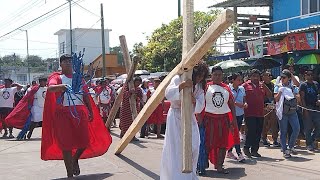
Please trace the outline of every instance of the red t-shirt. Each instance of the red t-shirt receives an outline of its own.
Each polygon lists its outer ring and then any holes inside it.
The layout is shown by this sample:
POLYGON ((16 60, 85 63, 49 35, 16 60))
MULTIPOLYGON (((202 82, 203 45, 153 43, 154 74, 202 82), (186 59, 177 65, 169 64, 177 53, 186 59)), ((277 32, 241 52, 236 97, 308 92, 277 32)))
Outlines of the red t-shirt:
POLYGON ((245 113, 245 117, 264 117, 264 99, 266 95, 266 93, 261 85, 256 86, 249 80, 243 84, 246 94, 246 101, 248 105, 248 108, 244 109, 245 113))

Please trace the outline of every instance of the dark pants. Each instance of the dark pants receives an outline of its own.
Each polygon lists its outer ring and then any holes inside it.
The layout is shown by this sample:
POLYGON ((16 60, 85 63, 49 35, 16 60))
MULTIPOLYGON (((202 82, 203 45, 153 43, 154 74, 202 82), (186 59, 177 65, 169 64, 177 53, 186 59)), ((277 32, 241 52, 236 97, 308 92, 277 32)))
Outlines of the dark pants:
MULTIPOLYGON (((240 115, 242 116, 236 116, 237 121, 237 125, 240 132, 240 128, 241 128, 244 115, 240 115)), ((234 146, 238 155, 242 154, 241 153, 240 144, 235 144, 234 146)), ((233 147, 231 147, 228 151, 228 152, 232 152, 233 147)))
MULTIPOLYGON (((313 146, 313 144, 314 140, 320 138, 320 113, 316 112, 309 111, 309 116, 307 117, 305 117, 305 132, 306 142, 307 146, 313 146)), ((311 107, 310 109, 312 109, 311 107)), ((315 109, 314 107, 313 109, 315 109)))
POLYGON ((246 140, 244 148, 250 149, 251 147, 251 152, 258 152, 259 148, 259 145, 262 131, 264 122, 264 117, 247 117, 246 116, 245 121, 247 127, 246 140))

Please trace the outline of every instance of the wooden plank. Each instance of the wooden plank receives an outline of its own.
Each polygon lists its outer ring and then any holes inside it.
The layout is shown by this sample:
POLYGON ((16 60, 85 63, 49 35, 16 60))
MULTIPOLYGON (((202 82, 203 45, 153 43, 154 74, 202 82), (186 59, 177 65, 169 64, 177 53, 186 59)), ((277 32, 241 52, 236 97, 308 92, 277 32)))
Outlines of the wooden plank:
MULTIPOLYGON (((125 36, 123 36, 123 35, 119 37, 121 49, 122 49, 123 56, 125 64, 126 70, 128 72, 129 72, 131 65, 131 60, 125 36)), ((130 105, 131 113, 132 113, 132 117, 134 120, 137 116, 136 101, 135 95, 133 93, 130 97, 129 101, 130 105)), ((134 85, 133 80, 127 82, 129 90, 134 89, 134 85)))
MULTIPOLYGON (((181 91, 180 95, 181 103, 181 118, 182 148, 182 173, 191 173, 193 169, 192 164, 192 124, 193 106, 191 96, 192 88, 186 88, 181 91)), ((188 52, 194 45, 194 0, 184 0, 183 3, 183 43, 182 56, 185 56, 188 52)), ((181 77, 183 82, 189 79, 193 80, 192 79, 192 69, 187 72, 183 73, 181 77)))
POLYGON ((167 76, 161 83, 154 93, 154 95, 150 97, 146 104, 142 109, 119 143, 115 150, 115 154, 120 154, 125 148, 131 140, 144 124, 152 113, 161 102, 164 97, 164 93, 166 88, 170 82, 173 77, 178 74, 182 74, 185 71, 191 70, 201 59, 212 45, 218 38, 233 22, 233 11, 227 10, 221 14, 211 25, 200 39, 190 51, 183 58, 184 60, 175 67, 167 76))
MULTIPOLYGON (((108 116, 108 118, 105 125, 108 129, 110 127, 112 122, 113 122, 122 102, 123 94, 124 89, 122 87, 120 91, 120 92, 116 98, 114 103, 112 107, 108 116)), ((133 61, 130 68, 129 72, 127 72, 127 77, 125 82, 133 81, 132 80, 133 76, 136 69, 137 64, 139 60, 139 58, 135 56, 134 58, 133 56, 133 61)))

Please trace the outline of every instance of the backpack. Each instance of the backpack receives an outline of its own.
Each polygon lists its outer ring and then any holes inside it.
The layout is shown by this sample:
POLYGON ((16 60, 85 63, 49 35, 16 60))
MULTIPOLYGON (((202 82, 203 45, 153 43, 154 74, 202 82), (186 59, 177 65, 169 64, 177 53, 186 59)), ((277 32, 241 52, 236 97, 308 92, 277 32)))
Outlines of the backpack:
MULTIPOLYGON (((288 100, 285 98, 284 97, 283 108, 283 114, 286 115, 292 114, 296 112, 297 110, 297 99, 295 98, 288 100)), ((292 87, 290 88, 292 91, 293 93, 294 89, 294 86, 290 86, 292 87)))

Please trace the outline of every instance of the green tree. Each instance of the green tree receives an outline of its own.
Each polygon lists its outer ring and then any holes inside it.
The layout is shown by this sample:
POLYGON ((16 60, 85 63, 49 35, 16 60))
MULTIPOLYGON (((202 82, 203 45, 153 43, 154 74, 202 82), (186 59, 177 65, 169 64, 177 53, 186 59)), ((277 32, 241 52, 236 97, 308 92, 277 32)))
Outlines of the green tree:
POLYGON ((1 58, 0 65, 3 66, 15 66, 17 67, 24 66, 24 64, 21 57, 18 55, 16 55, 15 53, 11 55, 5 55, 5 56, 1 58))
MULTIPOLYGON (((162 26, 154 31, 148 40, 148 44, 142 48, 140 46, 140 52, 143 52, 145 67, 152 72, 157 71, 170 71, 181 61, 182 55, 182 40, 183 32, 182 17, 173 20, 168 24, 162 24, 162 26)), ((217 10, 213 10, 208 12, 194 12, 195 42, 196 42, 200 39, 203 34, 217 17, 221 12, 217 10)), ((208 56, 213 54, 216 50, 212 47, 204 58, 205 61, 208 56)))
POLYGON ((111 46, 110 51, 112 54, 116 54, 117 56, 118 64, 124 65, 124 61, 123 56, 121 49, 121 47, 119 46, 114 46, 116 47, 112 47, 111 46))

